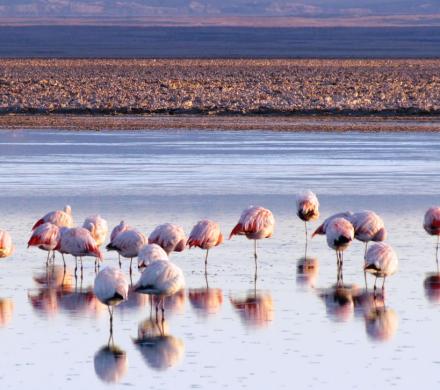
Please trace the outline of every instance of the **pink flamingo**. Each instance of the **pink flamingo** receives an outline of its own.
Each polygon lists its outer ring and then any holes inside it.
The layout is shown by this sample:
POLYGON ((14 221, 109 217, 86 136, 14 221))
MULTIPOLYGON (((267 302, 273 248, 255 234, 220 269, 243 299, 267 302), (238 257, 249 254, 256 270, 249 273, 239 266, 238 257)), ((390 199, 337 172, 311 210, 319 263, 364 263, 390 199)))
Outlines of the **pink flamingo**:
POLYGON ((257 240, 272 237, 274 229, 275 221, 274 217, 271 211, 262 207, 254 206, 250 206, 242 212, 239 221, 230 234, 229 239, 235 235, 246 235, 247 239, 254 239, 254 253, 255 261, 257 258, 257 240))
POLYGON ((66 204, 64 211, 58 210, 49 212, 36 222, 32 228, 33 231, 39 226, 47 222, 51 223, 59 227, 66 227, 70 228, 73 227, 72 211, 70 206, 66 204))
POLYGON ((216 222, 208 220, 201 220, 194 226, 191 232, 188 240, 188 244, 189 248, 196 247, 206 250, 205 263, 205 275, 207 272, 207 264, 208 254, 210 249, 223 243, 224 239, 219 226, 216 222))
MULTIPOLYGON (((44 250, 48 252, 46 262, 47 266, 50 257, 50 253, 53 252, 53 256, 56 255, 54 251, 58 244, 60 237, 60 228, 52 223, 47 222, 41 225, 40 225, 33 231, 31 236, 28 242, 28 248, 31 246, 36 246, 40 249, 44 250)), ((64 256, 63 256, 64 267, 66 266, 64 256)))
POLYGON ((0 230, 0 258, 5 258, 9 256, 14 252, 15 248, 15 247, 12 242, 12 238, 8 232, 4 230, 0 230))
POLYGON ((83 226, 85 228, 91 232, 92 236, 95 240, 97 245, 100 246, 104 243, 108 232, 108 225, 106 220, 99 215, 94 215, 85 219, 83 226))
POLYGON ((381 242, 380 243, 376 243, 370 247, 369 247, 365 257, 365 263, 364 270, 369 273, 373 274, 375 277, 374 291, 376 291, 376 286, 377 278, 383 278, 382 291, 383 293, 386 278, 396 272, 398 268, 398 258, 396 253, 391 246, 385 243, 381 242))
POLYGON ((187 239, 183 229, 179 226, 174 224, 169 223, 165 223, 156 227, 150 235, 148 239, 148 244, 156 244, 162 247, 169 256, 171 252, 182 252, 185 248, 187 241, 187 239))
POLYGON ((142 269, 149 266, 153 262, 157 260, 168 260, 168 256, 166 252, 159 245, 155 244, 149 244, 144 246, 139 250, 138 257, 138 269, 142 269))
POLYGON ((296 199, 297 215, 303 222, 304 220, 306 241, 307 243, 307 222, 315 220, 319 218, 319 202, 316 195, 311 191, 307 191, 297 195, 296 199))
POLYGON ((79 256, 81 263, 81 274, 83 269, 82 257, 86 256, 95 257, 95 271, 99 264, 97 261, 103 261, 103 256, 91 234, 87 229, 80 227, 75 228, 60 228, 60 238, 55 249, 56 250, 63 254, 69 254, 75 257, 75 274, 77 270, 77 259, 79 256))
MULTIPOLYGON (((132 262, 133 258, 138 256, 140 249, 147 243, 147 239, 144 234, 141 233, 133 229, 129 230, 125 230, 116 235, 114 238, 105 248, 109 251, 116 250, 120 256, 130 259, 130 275, 132 272, 132 262)), ((119 265, 121 268, 121 262, 119 258, 119 265)))
POLYGON ((387 237, 387 232, 383 221, 377 214, 372 211, 365 211, 357 212, 351 215, 349 219, 353 226, 355 231, 355 239, 365 243, 365 252, 364 256, 366 255, 368 243, 370 241, 376 241, 374 242, 384 241, 387 237))
POLYGON ((436 258, 437 266, 438 268, 438 257, 440 237, 440 207, 431 207, 425 213, 423 226, 425 230, 428 234, 433 236, 437 236, 436 254, 436 258))
POLYGON ((338 268, 338 282, 342 283, 343 252, 350 245, 354 238, 354 229, 352 224, 347 220, 343 218, 335 218, 330 221, 326 227, 326 237, 328 246, 336 251, 337 262, 338 268))
MULTIPOLYGON (((133 228, 132 227, 128 225, 122 220, 119 224, 114 227, 111 233, 110 238, 110 243, 114 242, 113 241, 119 233, 120 233, 127 230, 133 230, 133 228)), ((118 258, 120 267, 121 267, 121 260, 119 252, 118 254, 118 258)))
POLYGON ((353 213, 349 211, 345 211, 347 212, 340 212, 332 215, 326 219, 324 221, 313 233, 312 238, 317 235, 325 235, 328 226, 333 219, 339 218, 343 218, 349 221, 353 213))

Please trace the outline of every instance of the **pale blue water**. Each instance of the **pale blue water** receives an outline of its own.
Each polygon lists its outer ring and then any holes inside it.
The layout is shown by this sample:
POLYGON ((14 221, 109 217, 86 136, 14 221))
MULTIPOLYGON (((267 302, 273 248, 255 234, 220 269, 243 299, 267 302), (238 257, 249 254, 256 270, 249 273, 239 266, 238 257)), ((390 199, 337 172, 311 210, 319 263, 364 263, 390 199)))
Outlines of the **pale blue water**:
MULTIPOLYGON (((369 389, 374 386, 411 389, 421 384, 428 388, 438 387, 440 359, 437 346, 440 312, 436 290, 424 288, 424 279, 435 270, 434 240, 422 230, 423 213, 431 204, 440 204, 439 162, 440 134, 401 134, 229 132, 120 132, 4 131, 0 133, 0 227, 11 231, 16 247, 15 255, 0 262, 0 388, 106 388, 104 378, 118 382, 112 387, 185 388, 316 388, 369 389), (184 269, 187 291, 174 298, 166 313, 168 338, 140 346, 135 343, 140 324, 150 316, 147 299, 133 295, 128 303, 115 310, 114 342, 125 354, 115 366, 100 350, 108 341, 108 312, 96 303, 89 289, 94 279, 93 261, 86 260, 83 281, 72 276, 74 261, 70 259, 62 288, 62 270, 44 267, 45 253, 25 247, 33 222, 47 211, 62 207, 69 202, 78 225, 90 214, 99 213, 113 226, 123 219, 148 234, 160 222, 180 223, 187 233, 204 216, 218 221, 227 236, 244 208, 250 204, 260 204, 273 210, 277 223, 274 237, 259 243, 258 285, 254 285, 253 243, 240 236, 211 251, 208 266, 208 293, 203 272, 203 251, 195 249, 171 256, 184 269), (400 257, 400 271, 386 282, 386 311, 365 309, 358 305, 364 286, 362 268, 363 244, 355 241, 345 253, 344 283, 357 285, 347 303, 341 307, 321 298, 336 281, 335 257, 322 236, 309 242, 308 255, 316 258, 320 266, 305 279, 297 270, 297 263, 304 254, 304 227, 294 214, 294 194, 305 187, 314 190, 320 198, 322 218, 339 210, 373 209, 383 217, 389 232, 389 241, 400 257), (200 298, 209 294, 209 307, 200 298)), ((105 264, 117 266, 117 256, 106 253, 105 264)), ((122 265, 128 276, 128 263, 122 265)))

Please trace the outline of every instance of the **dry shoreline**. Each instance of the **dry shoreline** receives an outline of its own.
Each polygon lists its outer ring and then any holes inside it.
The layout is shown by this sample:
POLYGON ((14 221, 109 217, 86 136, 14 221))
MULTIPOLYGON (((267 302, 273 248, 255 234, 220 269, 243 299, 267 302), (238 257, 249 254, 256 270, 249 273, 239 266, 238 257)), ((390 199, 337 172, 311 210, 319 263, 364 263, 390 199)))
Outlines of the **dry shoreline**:
POLYGON ((180 115, 125 115, 115 116, 93 115, 68 115, 54 114, 52 115, 0 115, 0 129, 54 129, 78 131, 83 130, 229 130, 261 130, 284 131, 358 131, 377 132, 381 131, 418 132, 440 132, 440 116, 382 116, 302 115, 295 116, 263 115, 234 116, 180 115))

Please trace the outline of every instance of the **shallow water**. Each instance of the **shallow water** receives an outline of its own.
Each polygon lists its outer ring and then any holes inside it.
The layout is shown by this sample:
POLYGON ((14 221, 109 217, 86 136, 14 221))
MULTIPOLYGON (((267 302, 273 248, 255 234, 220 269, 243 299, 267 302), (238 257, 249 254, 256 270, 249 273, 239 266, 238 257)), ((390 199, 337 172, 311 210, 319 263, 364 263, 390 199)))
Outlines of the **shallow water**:
MULTIPOLYGON (((81 386, 103 388, 113 381, 126 386, 157 388, 255 388, 270 386, 277 388, 370 388, 375 385, 411 388, 422 383, 429 389, 439 384, 439 350, 440 296, 436 277, 424 281, 435 269, 434 240, 421 229, 423 213, 430 205, 440 203, 439 163, 440 136, 435 134, 324 134, 253 132, 97 132, 16 131, 0 133, 0 227, 10 231, 16 244, 16 254, 0 263, 0 388, 77 388, 81 386), (150 310, 147 298, 136 294, 115 310, 114 341, 121 351, 116 356, 103 349, 109 340, 107 309, 96 302, 90 290, 94 279, 93 261, 86 259, 83 279, 73 277, 73 260, 69 257, 67 274, 63 275, 59 260, 46 270, 44 252, 25 248, 32 223, 46 211, 71 204, 77 224, 92 213, 100 213, 113 226, 123 219, 148 234, 157 224, 169 221, 181 224, 188 233, 195 222, 205 216, 218 221, 226 235, 236 222, 242 209, 250 204, 260 204, 273 210, 277 223, 274 237, 260 243, 256 286, 252 242, 238 236, 210 252, 207 289, 203 270, 203 251, 195 249, 171 256, 184 270, 187 290, 168 302, 164 327, 169 337, 153 338, 141 344, 135 341, 140 336, 157 334, 157 325, 149 320, 150 310), (295 217, 293 193, 309 187, 320 196, 322 217, 342 209, 373 209, 383 216, 389 232, 389 240, 400 257, 400 271, 386 282, 385 309, 381 297, 368 305, 361 268, 364 246, 355 241, 345 253, 344 282, 355 287, 335 293, 331 288, 336 281, 335 255, 328 248, 323 237, 314 238, 308 245, 309 271, 303 276, 297 263, 304 255, 304 225, 295 217)), ((104 260, 107 265, 117 266, 117 256, 110 252, 104 260)), ((128 275, 128 262, 122 265, 128 275)))

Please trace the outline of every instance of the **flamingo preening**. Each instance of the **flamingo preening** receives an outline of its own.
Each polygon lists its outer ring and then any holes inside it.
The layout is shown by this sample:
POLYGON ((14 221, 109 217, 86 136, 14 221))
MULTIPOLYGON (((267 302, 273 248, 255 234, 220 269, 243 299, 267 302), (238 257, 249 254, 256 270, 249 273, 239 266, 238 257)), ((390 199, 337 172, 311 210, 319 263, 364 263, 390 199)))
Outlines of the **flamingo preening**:
POLYGON ((188 240, 188 244, 189 248, 196 247, 206 250, 205 263, 205 273, 207 273, 207 262, 209 250, 214 247, 219 245, 224 242, 223 236, 220 230, 218 223, 206 219, 198 222, 193 228, 191 232, 188 240))
MULTIPOLYGON (((140 249, 147 243, 147 239, 145 235, 133 229, 129 229, 118 233, 106 247, 108 251, 116 250, 120 256, 130 259, 130 275, 132 272, 132 262, 133 258, 137 257, 140 249)), ((119 265, 121 268, 121 262, 119 258, 119 265)))
POLYGON ((387 231, 384 224, 383 220, 376 213, 372 211, 367 210, 365 211, 357 212, 353 214, 349 217, 349 220, 352 224, 354 228, 355 234, 355 239, 365 243, 365 251, 364 258, 367 251, 367 246, 370 241, 379 242, 386 240, 387 236, 387 231))
MULTIPOLYGON (((52 252, 53 259, 55 255, 55 249, 57 246, 60 239, 60 229, 57 225, 47 222, 39 226, 34 230, 33 230, 30 238, 28 242, 28 248, 31 246, 35 246, 42 250, 48 251, 47 255, 46 264, 47 266, 52 252)), ((64 254, 63 257, 64 267, 66 266, 64 258, 64 254)))
POLYGON ((93 238, 95 239, 97 246, 101 246, 105 242, 108 231, 108 225, 106 220, 99 215, 92 215, 94 216, 87 217, 83 223, 83 227, 90 231, 93 238))
POLYGON ((306 243, 307 243, 308 234, 307 229, 307 222, 315 220, 319 218, 319 202, 317 196, 311 191, 307 191, 297 195, 296 199, 296 203, 297 215, 303 222, 304 220, 306 243))
POLYGON ((155 244, 147 244, 142 247, 139 251, 138 256, 138 268, 141 269, 148 267, 151 263, 157 260, 168 260, 168 256, 166 252, 159 245, 155 244))

